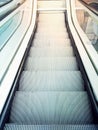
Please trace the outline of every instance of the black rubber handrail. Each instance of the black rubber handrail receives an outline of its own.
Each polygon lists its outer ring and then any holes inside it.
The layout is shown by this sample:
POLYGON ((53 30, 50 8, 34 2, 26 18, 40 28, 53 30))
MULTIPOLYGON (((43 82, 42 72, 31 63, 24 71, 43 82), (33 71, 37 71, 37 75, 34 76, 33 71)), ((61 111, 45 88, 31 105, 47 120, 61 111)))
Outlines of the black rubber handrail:
POLYGON ((13 1, 14 0, 10 0, 6 2, 4 2, 4 3, 0 5, 0 7, 2 7, 9 3, 13 1))
MULTIPOLYGON (((98 16, 98 7, 96 8, 95 8, 91 6, 89 5, 91 4, 88 4, 85 2, 81 0, 79 0, 83 5, 91 11, 96 15, 98 16)), ((98 5, 97 3, 96 7, 98 5)))

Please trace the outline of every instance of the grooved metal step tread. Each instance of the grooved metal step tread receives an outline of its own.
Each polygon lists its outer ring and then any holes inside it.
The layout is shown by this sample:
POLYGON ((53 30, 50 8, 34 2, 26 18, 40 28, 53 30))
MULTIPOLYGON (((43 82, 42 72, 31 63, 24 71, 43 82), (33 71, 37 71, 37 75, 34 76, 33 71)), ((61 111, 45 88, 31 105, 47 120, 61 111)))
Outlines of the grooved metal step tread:
POLYGON ((43 47, 41 48, 46 47, 62 47, 71 46, 71 42, 70 39, 57 39, 59 40, 55 39, 34 39, 32 45, 32 46, 37 47, 43 47))
MULTIPOLYGON (((46 24, 50 25, 55 25, 59 24, 60 26, 64 25, 63 26, 67 25, 65 23, 65 18, 63 17, 58 17, 58 18, 54 16, 50 15, 50 18, 49 15, 46 17, 41 17, 40 14, 37 18, 37 22, 39 22, 36 24, 42 25, 46 25, 46 24)), ((55 26, 53 26, 53 27, 54 27, 55 26)))
POLYGON ((70 57, 74 56, 73 48, 71 47, 65 47, 61 48, 60 46, 60 48, 56 47, 52 48, 54 47, 45 47, 41 48, 31 47, 29 54, 29 56, 34 57, 65 57, 69 56, 70 57))
MULTIPOLYGON (((54 27, 55 26, 66 27, 64 22, 61 22, 57 21, 58 22, 50 21, 52 22, 48 21, 46 22, 38 22, 37 25, 39 26, 43 26, 41 27, 45 26, 45 27, 49 26, 54 27)), ((51 31, 51 33, 52 33, 52 32, 51 31)), ((59 33, 59 32, 58 31, 58 33, 59 33)))
POLYGON ((48 17, 40 17, 39 15, 38 20, 38 22, 46 22, 46 23, 52 20, 54 20, 54 24, 57 20, 58 22, 56 23, 60 22, 58 23, 64 23, 65 19, 66 18, 61 17, 60 19, 60 17, 56 18, 51 16, 50 18, 48 17))
POLYGON ((38 18, 38 19, 43 20, 44 19, 48 21, 47 19, 48 17, 49 21, 53 21, 56 20, 61 21, 65 19, 64 15, 65 17, 64 13, 39 13, 38 18))
POLYGON ((40 70, 59 70, 57 71, 64 70, 62 71, 67 70, 78 70, 77 61, 76 63, 76 58, 74 57, 65 57, 67 58, 63 57, 50 57, 52 58, 48 57, 47 58, 45 57, 37 57, 39 58, 35 57, 37 58, 34 57, 30 58, 32 57, 28 57, 28 58, 25 65, 25 70, 31 70, 29 71, 33 70, 37 70, 35 71, 40 70))
POLYGON ((35 38, 41 40, 46 39, 44 40, 53 39, 64 39, 65 40, 69 38, 68 34, 67 36, 66 34, 64 38, 64 36, 60 36, 60 35, 55 36, 51 35, 53 36, 49 35, 44 36, 46 35, 35 35, 35 38))
POLYGON ((52 13, 59 12, 57 13, 62 13, 66 12, 66 8, 65 7, 57 8, 53 8, 55 7, 51 8, 37 8, 37 11, 42 13, 46 13, 46 11, 52 13))
MULTIPOLYGON (((60 18, 65 19, 65 14, 61 12, 60 13, 56 12, 52 12, 54 13, 47 11, 43 13, 39 13, 38 18, 43 19, 44 18, 49 18, 49 21, 51 17, 52 18, 54 18, 50 20, 52 21, 55 19, 59 19, 60 21, 60 18)), ((47 20, 48 19, 46 19, 46 20, 47 20)))
POLYGON ((57 18, 54 20, 50 20, 54 17, 50 18, 48 18, 42 17, 41 19, 40 15, 37 19, 37 22, 43 22, 50 23, 48 22, 52 23, 50 22, 55 23, 55 22, 58 23, 65 23, 65 18, 57 18))
POLYGON ((89 125, 24 125, 10 124, 6 124, 4 128, 4 130, 98 130, 98 125, 93 125, 95 124, 89 125))
POLYGON ((53 36, 58 38, 58 36, 65 37, 66 37, 66 34, 68 38, 68 33, 66 32, 53 32, 49 31, 46 33, 38 32, 34 35, 39 36, 43 36, 41 37, 45 36, 43 37, 47 36, 45 37, 49 36, 53 36))
POLYGON ((23 71, 20 79, 19 86, 19 91, 84 91, 84 82, 82 78, 81 73, 78 71, 31 71, 33 72, 27 71, 23 71))
POLYGON ((61 33, 67 33, 67 29, 66 28, 60 29, 62 28, 55 28, 57 27, 53 28, 50 28, 46 27, 48 28, 44 27, 45 28, 41 27, 39 28, 37 28, 36 32, 39 33, 48 33, 46 32, 54 33, 58 33, 56 32, 61 33))
POLYGON ((66 34, 67 33, 67 29, 66 28, 60 29, 62 28, 50 28, 46 27, 48 28, 43 27, 45 28, 39 27, 41 28, 37 28, 36 32, 39 33, 41 33, 46 34, 47 32, 51 34, 51 33, 55 33, 54 34, 58 32, 58 34, 61 33, 65 33, 66 34))
MULTIPOLYGON (((50 20, 52 19, 39 18, 37 20, 38 23, 42 22, 40 23, 44 22, 42 23, 52 23, 50 24, 59 23, 57 24, 61 23, 59 24, 63 23, 64 24, 65 23, 65 19, 58 19, 54 21, 50 20)), ((47 28, 48 28, 48 27, 47 26, 47 28)), ((64 29, 64 28, 63 27, 63 29, 64 29)))
POLYGON ((49 39, 60 39, 58 38, 64 39, 68 39, 69 37, 68 33, 64 34, 66 35, 61 35, 57 34, 57 31, 54 35, 50 34, 46 33, 48 34, 40 34, 36 33, 35 36, 36 39, 44 39, 42 38, 49 39))
POLYGON ((61 6, 61 8, 65 7, 65 1, 58 1, 54 0, 50 1, 44 1, 46 0, 42 1, 38 1, 38 8, 60 8, 61 6))
POLYGON ((14 100, 12 105, 10 119, 10 123, 27 124, 36 124, 34 125, 41 124, 39 125, 46 124, 44 125, 53 124, 88 124, 93 123, 93 117, 91 107, 91 105, 88 99, 87 93, 85 92, 31 92, 23 92, 17 91, 19 92, 16 92, 14 100))
POLYGON ((46 31, 57 32, 55 33, 60 32, 66 32, 66 28, 65 27, 61 27, 57 26, 59 27, 53 26, 55 27, 50 27, 46 26, 48 27, 42 26, 44 27, 41 26, 37 28, 37 32, 39 32, 43 30, 46 31))
MULTIPOLYGON (((40 21, 37 26, 40 28, 40 27, 43 28, 47 28, 47 27, 52 29, 57 27, 58 29, 58 27, 63 29, 61 30, 64 30, 65 26, 66 25, 61 23, 63 22, 56 24, 58 23, 54 23, 46 24, 48 23, 44 24, 40 24, 39 25, 40 21)), ((56 33, 57 35, 57 32, 56 33)))

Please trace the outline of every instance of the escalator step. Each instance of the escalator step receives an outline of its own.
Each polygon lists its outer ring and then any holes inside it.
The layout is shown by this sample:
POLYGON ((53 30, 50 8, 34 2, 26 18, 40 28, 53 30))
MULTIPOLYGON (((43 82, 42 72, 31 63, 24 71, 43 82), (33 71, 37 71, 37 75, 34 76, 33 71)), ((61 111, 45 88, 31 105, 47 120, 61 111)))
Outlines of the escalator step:
POLYGON ((43 36, 39 35, 40 36, 35 35, 35 39, 42 40, 46 39, 44 40, 48 41, 46 40, 52 40, 50 39, 54 40, 58 37, 58 39, 60 39, 64 40, 69 39, 69 36, 67 34, 65 37, 61 36, 63 37, 59 36, 54 36, 56 37, 52 36, 48 36, 47 34, 47 36, 43 36))
MULTIPOLYGON (((52 29, 55 25, 58 29, 59 25, 60 27, 64 27, 65 28, 66 27, 64 21, 63 23, 61 22, 57 22, 59 21, 55 22, 50 21, 52 22, 48 21, 46 22, 39 22, 36 24, 40 27, 47 27, 48 26, 49 28, 49 25, 52 29)), ((52 33, 52 32, 51 31, 51 33, 52 33)), ((59 32, 58 31, 58 33, 59 33, 59 32)))
POLYGON ((55 32, 58 33, 56 32, 62 33, 66 33, 67 31, 67 29, 65 27, 63 28, 58 27, 60 26, 56 27, 54 26, 53 28, 47 27, 41 27, 37 28, 37 32, 40 32, 40 34, 43 30, 46 34, 49 30, 51 32, 55 32))
POLYGON ((26 62, 25 66, 25 70, 31 70, 29 71, 33 70, 37 70, 35 71, 40 70, 59 70, 57 71, 62 70, 78 70, 77 61, 76 63, 76 58, 74 57, 65 57, 67 58, 63 57, 64 58, 60 57, 40 57, 42 58, 38 57, 39 58, 35 57, 37 58, 33 57, 34 58, 29 57, 26 62))
MULTIPOLYGON (((63 17, 65 16, 63 12, 53 11, 55 12, 50 11, 52 12, 48 11, 43 11, 45 12, 40 12, 38 13, 41 18, 44 17, 48 17, 48 18, 52 16, 53 18, 56 17, 58 18, 63 17)), ((53 21, 53 20, 52 19, 52 21, 53 21)))
POLYGON ((55 38, 60 39, 60 38, 63 39, 68 39, 69 37, 67 32, 65 36, 64 35, 60 35, 56 33, 54 34, 56 35, 49 35, 48 33, 43 35, 44 34, 36 33, 35 36, 36 39, 44 39, 42 38, 51 39, 57 39, 55 38))
POLYGON ((41 125, 46 124, 44 125, 52 124, 50 125, 57 124, 86 124, 93 123, 93 117, 91 107, 91 105, 88 99, 87 93, 83 91, 84 92, 31 92, 26 92, 18 91, 20 92, 16 92, 14 100, 12 105, 10 119, 10 123, 27 124, 32 124, 36 125, 40 124, 41 125))
POLYGON ((92 125, 94 124, 90 125, 24 125, 10 124, 6 124, 4 130, 98 130, 98 125, 92 125))
POLYGON ((37 24, 40 29, 40 27, 43 28, 47 28, 47 27, 52 29, 55 28, 59 28, 57 27, 62 28, 63 28, 62 31, 65 30, 65 24, 62 24, 62 22, 60 23, 51 23, 53 24, 49 23, 51 24, 48 23, 40 22, 37 24))
POLYGON ((55 48, 51 47, 46 47, 48 48, 45 47, 41 48, 31 47, 30 51, 29 56, 34 57, 62 57, 71 56, 69 57, 74 56, 73 48, 71 47, 62 47, 64 48, 58 47, 60 48, 54 47, 55 48))
POLYGON ((37 28, 37 32, 44 31, 42 30, 49 32, 47 31, 57 32, 55 33, 60 32, 66 32, 67 31, 65 27, 58 27, 60 26, 56 27, 55 26, 53 27, 52 28, 47 26, 48 27, 43 26, 45 27, 41 27, 41 26, 37 28))
POLYGON ((35 39, 41 40, 45 41, 44 40, 48 41, 46 40, 53 40, 57 39, 58 40, 61 39, 65 41, 67 39, 68 39, 70 38, 66 35, 67 36, 63 37, 58 36, 58 38, 57 37, 53 37, 52 35, 52 37, 48 36, 38 36, 40 37, 36 36, 35 35, 35 39))
POLYGON ((49 31, 46 33, 39 32, 35 34, 36 37, 40 37, 38 36, 43 37, 49 37, 47 36, 52 37, 59 39, 60 36, 61 38, 64 37, 68 38, 66 37, 68 37, 68 33, 66 32, 67 33, 63 32, 58 32, 60 33, 56 32, 53 32, 49 31))
POLYGON ((65 1, 59 0, 51 0, 53 1, 47 0, 49 1, 43 0, 45 1, 38 1, 38 8, 56 8, 65 7, 65 1))
POLYGON ((64 23, 65 18, 64 13, 39 13, 38 20, 41 21, 47 21, 45 22, 50 21, 54 21, 54 22, 58 21, 64 23))
POLYGON ((33 72, 27 71, 23 71, 21 77, 19 85, 19 91, 84 91, 84 83, 80 72, 78 71, 55 71, 57 72, 53 71, 31 71, 33 72))
POLYGON ((67 29, 63 29, 63 30, 56 28, 44 28, 46 27, 42 28, 41 27, 36 29, 36 33, 47 34, 47 33, 50 34, 54 34, 58 32, 58 34, 63 35, 61 34, 66 35, 67 32, 68 34, 67 29), (52 30, 55 29, 54 31, 52 30))
POLYGON ((40 48, 47 47, 62 47, 71 46, 71 44, 70 39, 57 39, 59 40, 55 39, 41 39, 43 40, 39 39, 41 40, 37 39, 34 39, 33 44, 32 42, 32 46, 37 47, 42 47, 40 48))

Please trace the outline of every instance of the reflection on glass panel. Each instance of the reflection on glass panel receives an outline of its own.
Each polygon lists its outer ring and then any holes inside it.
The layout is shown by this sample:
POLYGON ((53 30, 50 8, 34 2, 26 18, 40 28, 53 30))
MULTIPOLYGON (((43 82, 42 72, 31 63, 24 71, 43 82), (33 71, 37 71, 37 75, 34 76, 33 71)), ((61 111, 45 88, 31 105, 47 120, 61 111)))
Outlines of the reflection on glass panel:
POLYGON ((76 1, 76 7, 79 7, 77 8, 76 8, 76 12, 78 21, 81 27, 86 34, 89 39, 91 42, 93 46, 96 50, 98 53, 98 21, 97 21, 93 18, 91 16, 85 9, 84 10, 82 4, 81 7, 83 8, 80 8, 80 3, 79 5, 77 0, 76 1))
POLYGON ((3 47, 7 44, 8 41, 14 33, 20 24, 21 22, 21 20, 22 16, 21 18, 21 13, 19 12, 16 14, 10 19, 0 27, 0 51, 1 51, 3 47))

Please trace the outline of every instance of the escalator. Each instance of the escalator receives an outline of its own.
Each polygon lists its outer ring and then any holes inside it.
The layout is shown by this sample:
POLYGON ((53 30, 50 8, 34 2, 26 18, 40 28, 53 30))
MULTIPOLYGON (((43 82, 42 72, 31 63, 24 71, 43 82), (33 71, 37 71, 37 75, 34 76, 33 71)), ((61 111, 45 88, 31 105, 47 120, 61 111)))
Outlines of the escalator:
POLYGON ((64 11, 57 10, 53 11, 49 11, 45 10, 46 11, 39 11, 37 19, 37 28, 26 61, 22 72, 20 78, 19 83, 19 87, 15 94, 14 99, 12 103, 9 119, 5 125, 4 130, 43 130, 97 130, 98 126, 94 125, 96 121, 94 115, 92 107, 87 91, 85 82, 82 75, 81 70, 76 57, 75 51, 73 47, 73 43, 69 37, 69 33, 67 29, 67 25, 64 11))

